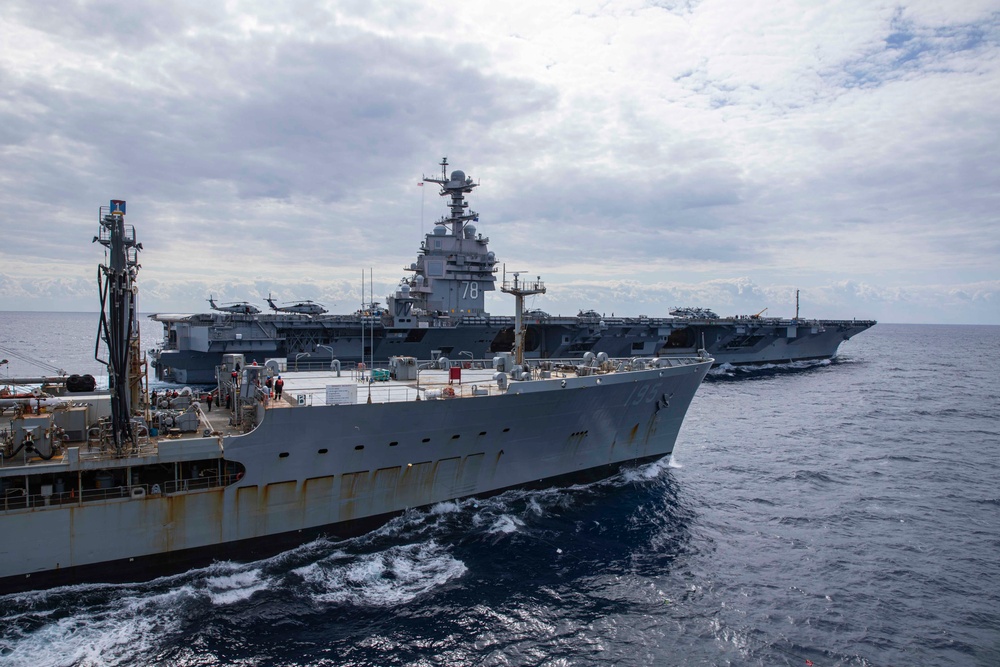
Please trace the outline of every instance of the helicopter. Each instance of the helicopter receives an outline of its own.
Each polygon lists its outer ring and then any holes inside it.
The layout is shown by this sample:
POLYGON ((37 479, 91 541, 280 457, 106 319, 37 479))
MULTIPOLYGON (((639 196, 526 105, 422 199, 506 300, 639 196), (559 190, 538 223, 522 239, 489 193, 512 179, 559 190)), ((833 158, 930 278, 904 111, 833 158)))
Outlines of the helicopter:
POLYGON ((277 312, 284 312, 311 315, 318 315, 328 312, 323 306, 310 300, 306 300, 291 304, 279 306, 274 303, 273 297, 270 293, 266 300, 270 307, 277 312))
POLYGON ((232 302, 219 305, 214 301, 214 297, 210 296, 208 300, 212 309, 221 312, 237 314, 254 315, 260 313, 260 309, 247 302, 232 302))

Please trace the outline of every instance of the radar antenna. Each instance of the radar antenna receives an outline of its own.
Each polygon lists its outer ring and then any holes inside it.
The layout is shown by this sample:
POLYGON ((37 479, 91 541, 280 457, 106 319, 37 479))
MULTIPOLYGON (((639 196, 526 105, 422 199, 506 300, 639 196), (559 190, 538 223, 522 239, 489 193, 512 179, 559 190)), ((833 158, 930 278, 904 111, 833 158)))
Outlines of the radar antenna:
POLYGON ((457 170, 448 175, 447 170, 448 162, 445 156, 440 164, 442 171, 440 178, 422 177, 423 182, 431 182, 441 185, 440 196, 450 196, 452 200, 449 206, 451 213, 450 217, 440 219, 436 224, 452 227, 448 233, 459 238, 466 224, 472 221, 478 221, 478 214, 470 209, 466 212, 468 207, 464 195, 472 192, 479 184, 475 182, 462 171, 457 170))

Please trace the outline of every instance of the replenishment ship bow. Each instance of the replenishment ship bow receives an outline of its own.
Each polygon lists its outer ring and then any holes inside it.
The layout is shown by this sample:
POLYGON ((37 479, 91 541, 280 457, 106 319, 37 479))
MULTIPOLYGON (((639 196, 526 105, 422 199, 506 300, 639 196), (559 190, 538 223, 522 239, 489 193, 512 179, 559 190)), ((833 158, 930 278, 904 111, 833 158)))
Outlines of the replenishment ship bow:
MULTIPOLYGON (((340 538, 366 531, 411 508, 425 507, 444 500, 495 494, 509 488, 602 478, 631 463, 653 460, 671 454, 687 408, 713 361, 708 356, 613 359, 602 353, 565 361, 523 359, 523 337, 516 334, 512 351, 487 360, 439 358, 429 365, 409 356, 394 356, 385 368, 334 363, 326 372, 280 372, 282 390, 272 395, 281 365, 258 366, 242 355, 228 354, 215 370, 216 391, 204 397, 185 391, 149 395, 144 384, 135 298, 138 250, 133 227, 124 224, 125 202, 115 200, 100 216, 99 240, 107 249, 107 263, 102 266, 100 339, 108 369, 109 391, 94 392, 88 382, 58 389, 49 377, 30 392, 11 392, 0 400, 0 593, 84 581, 134 580, 224 559, 251 560, 323 535, 340 538)), ((515 333, 522 332, 523 296, 545 290, 540 282, 521 283, 516 279, 503 288, 517 297, 515 333)))
MULTIPOLYGON (((408 355, 426 361, 440 356, 488 358, 513 349, 515 326, 513 317, 491 315, 485 311, 485 293, 495 290, 497 258, 488 248, 489 240, 476 230, 479 215, 470 209, 465 197, 478 185, 462 171, 447 172, 447 160, 442 161, 440 178, 424 177, 423 182, 440 186, 440 194, 449 199, 449 215, 440 219, 422 242, 416 261, 406 268, 409 273, 383 307, 370 303, 353 314, 330 314, 312 301, 280 307, 269 298, 270 313, 248 303, 213 306, 213 312, 198 314, 154 314, 152 319, 163 324, 164 334, 159 347, 151 352, 158 379, 184 384, 211 383, 224 354, 243 354, 249 359, 278 358, 324 368, 332 358, 346 363, 408 355)), ((835 358, 842 342, 876 324, 867 320, 825 320, 755 316, 722 318, 707 309, 683 309, 668 317, 614 317, 587 310, 574 316, 551 315, 537 309, 526 314, 525 356, 530 359, 561 358, 581 359, 587 352, 611 357, 693 355, 704 347, 718 364, 761 364, 835 358)))

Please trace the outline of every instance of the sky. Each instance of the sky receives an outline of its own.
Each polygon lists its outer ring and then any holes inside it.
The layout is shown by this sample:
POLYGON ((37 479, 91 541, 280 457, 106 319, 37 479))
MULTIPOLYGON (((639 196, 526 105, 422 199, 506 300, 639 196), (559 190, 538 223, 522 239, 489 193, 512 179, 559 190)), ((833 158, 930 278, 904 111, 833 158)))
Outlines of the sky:
MULTIPOLYGON (((97 311, 97 270, 104 248, 94 243, 100 206, 124 198, 141 244, 138 305, 143 312, 202 312, 211 294, 219 301, 318 300, 335 313, 353 312, 362 304, 362 276, 372 275, 376 301, 393 291, 446 205, 434 186, 417 187, 422 175, 437 176, 442 157, 481 184, 468 198, 502 267, 541 277, 549 290, 528 305, 565 316, 586 308, 618 315, 662 316, 675 306, 703 306, 722 314, 794 315, 797 289, 804 317, 876 319, 882 322, 1000 324, 1000 0, 830 1, 733 0, 434 2, 68 1, 4 0, 0 17, 0 310, 97 311)), ((498 291, 486 298, 490 313, 511 314, 514 301, 498 291)))

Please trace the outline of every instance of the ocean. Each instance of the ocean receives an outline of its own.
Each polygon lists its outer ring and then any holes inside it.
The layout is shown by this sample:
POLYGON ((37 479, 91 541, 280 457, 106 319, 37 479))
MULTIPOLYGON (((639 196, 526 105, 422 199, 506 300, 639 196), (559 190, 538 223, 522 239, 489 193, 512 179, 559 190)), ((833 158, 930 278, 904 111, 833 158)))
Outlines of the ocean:
MULTIPOLYGON (((785 368, 715 369, 698 392, 671 459, 624 471, 612 479, 588 485, 506 493, 488 500, 451 502, 408 513, 375 532, 348 541, 319 540, 262 562, 220 564, 140 584, 79 586, 0 597, 0 666, 167 665, 203 666, 570 665, 1000 665, 1000 326, 879 325, 842 345, 839 360, 785 368)), ((0 313, 0 356, 12 362, 0 374, 19 374, 26 367, 7 348, 75 373, 100 373, 92 358, 95 314, 0 313)), ((161 334, 147 322, 146 341, 161 334)))

